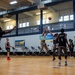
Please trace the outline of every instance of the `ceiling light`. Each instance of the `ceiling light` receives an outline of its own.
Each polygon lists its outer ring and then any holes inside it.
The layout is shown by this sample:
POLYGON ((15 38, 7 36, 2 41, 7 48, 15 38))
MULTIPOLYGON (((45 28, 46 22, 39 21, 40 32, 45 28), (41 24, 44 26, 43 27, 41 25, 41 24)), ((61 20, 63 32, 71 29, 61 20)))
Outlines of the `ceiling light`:
POLYGON ((8 20, 4 20, 4 22, 10 21, 12 19, 6 19, 8 20))
POLYGON ((9 3, 12 4, 10 5, 15 4, 17 3, 17 1, 13 1, 9 3))

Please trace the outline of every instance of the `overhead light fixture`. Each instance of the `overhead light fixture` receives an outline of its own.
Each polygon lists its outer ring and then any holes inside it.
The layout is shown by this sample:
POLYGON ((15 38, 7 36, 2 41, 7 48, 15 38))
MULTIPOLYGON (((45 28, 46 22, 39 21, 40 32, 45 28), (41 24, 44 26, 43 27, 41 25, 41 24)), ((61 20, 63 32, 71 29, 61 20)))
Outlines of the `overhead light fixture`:
MULTIPOLYGON (((43 14, 46 14, 48 12, 44 11, 43 14)), ((39 13, 36 13, 36 15, 40 15, 40 11, 39 13)))
POLYGON ((3 21, 5 22, 10 21, 12 19, 7 19, 5 20, 3 21))
POLYGON ((13 1, 9 3, 12 5, 18 3, 16 2, 18 1, 13 1))

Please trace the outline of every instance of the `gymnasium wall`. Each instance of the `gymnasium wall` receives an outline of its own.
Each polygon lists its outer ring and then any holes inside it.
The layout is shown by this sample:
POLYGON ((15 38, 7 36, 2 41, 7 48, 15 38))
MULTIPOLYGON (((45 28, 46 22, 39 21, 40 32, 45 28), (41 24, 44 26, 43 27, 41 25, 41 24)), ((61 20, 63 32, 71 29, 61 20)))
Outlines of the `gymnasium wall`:
MULTIPOLYGON (((15 46, 15 40, 25 40, 25 46, 27 46, 30 50, 31 48, 29 47, 34 46, 36 49, 38 45, 39 46, 40 46, 40 42, 39 37, 41 34, 37 35, 31 35, 23 36, 13 37, 9 37, 11 46, 15 46)), ((66 32, 67 34, 67 38, 69 39, 73 39, 74 41, 75 31, 71 31, 73 32, 66 32)), ((4 51, 6 52, 5 48, 5 44, 4 46, 6 38, 2 38, 1 42, 1 46, 4 51)), ((52 42, 47 42, 48 46, 49 44, 52 50, 52 42)), ((22 52, 21 48, 18 48, 18 52, 22 52)), ((13 51, 12 48, 11 51, 13 51)))
MULTIPOLYGON (((49 12, 49 9, 48 11, 47 9, 48 13, 44 14, 43 15, 43 19, 45 20, 49 18, 50 17, 53 19, 48 22, 51 23, 59 22, 59 20, 60 16, 69 15, 73 14, 73 10, 71 9, 68 10, 63 10, 55 12, 49 12)), ((21 18, 23 17, 19 18, 19 24, 22 23, 29 22, 30 27, 31 26, 33 26, 37 25, 37 21, 40 20, 40 15, 35 15, 32 17, 25 17, 21 18)), ((14 27, 16 25, 16 21, 14 20, 12 20, 8 22, 2 22, 1 21, 0 26, 2 25, 2 29, 5 30, 6 30, 6 26, 8 26, 12 25, 14 27)), ((10 19, 12 19, 11 17, 10 19)), ((24 15, 24 14, 23 13, 23 15, 24 15)))
MULTIPOLYGON (((34 26, 37 25, 37 21, 40 20, 40 16, 38 15, 35 16, 26 18, 23 18, 19 19, 19 24, 22 23, 29 22, 30 26, 34 26)), ((45 19, 45 20, 49 18, 47 17, 52 17, 52 21, 51 19, 50 23, 58 22, 59 20, 59 18, 58 13, 48 13, 43 15, 43 19, 45 19)), ((3 31, 4 30, 6 30, 6 26, 8 26, 12 25, 14 27, 16 25, 16 21, 14 20, 12 20, 8 22, 3 22, 1 23, 3 31)))

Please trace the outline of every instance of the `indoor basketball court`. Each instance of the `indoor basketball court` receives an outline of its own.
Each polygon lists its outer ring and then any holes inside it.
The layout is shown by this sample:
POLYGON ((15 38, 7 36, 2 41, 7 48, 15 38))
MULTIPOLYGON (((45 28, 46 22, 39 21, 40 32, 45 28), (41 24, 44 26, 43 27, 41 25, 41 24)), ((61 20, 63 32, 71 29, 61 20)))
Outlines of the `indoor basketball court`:
POLYGON ((75 73, 75 0, 0 0, 0 75, 74 75, 75 73))
POLYGON ((6 56, 0 56, 0 65, 1 63, 0 68, 1 66, 0 74, 3 75, 12 75, 10 74, 15 75, 33 75, 31 74, 36 75, 51 75, 49 74, 54 75, 71 75, 75 73, 75 69, 74 71, 75 67, 75 62, 74 64, 75 60, 75 59, 70 59, 70 57, 68 57, 68 66, 65 67, 64 63, 64 59, 62 56, 63 61, 62 59, 62 63, 61 66, 58 66, 58 59, 57 59, 54 61, 52 61, 52 57, 48 56, 18 56, 14 57, 16 56, 11 56, 12 60, 11 58, 11 61, 7 61, 6 58, 6 56))

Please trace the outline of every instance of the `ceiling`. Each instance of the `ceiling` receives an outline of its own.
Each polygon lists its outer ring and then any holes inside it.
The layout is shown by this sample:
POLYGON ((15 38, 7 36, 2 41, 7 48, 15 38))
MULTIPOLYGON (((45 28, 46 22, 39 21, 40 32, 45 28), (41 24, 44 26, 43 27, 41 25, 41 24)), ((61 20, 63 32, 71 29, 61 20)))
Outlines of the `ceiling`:
MULTIPOLYGON (((54 13, 66 10, 69 10, 73 12, 73 3, 74 2, 70 1, 68 2, 67 2, 55 5, 45 8, 44 11, 46 11, 46 13, 54 13)), ((40 10, 38 8, 37 10, 26 12, 24 12, 20 14, 19 15, 20 18, 23 17, 21 18, 26 17, 32 17, 36 15, 37 12, 38 14, 40 10)))
POLYGON ((46 0, 0 0, 0 11, 2 11, 12 9, 21 7, 26 6, 32 5, 32 4, 41 2, 42 1, 48 1, 46 0), (19 2, 13 5, 10 4, 11 1, 16 1, 19 2))
POLYGON ((58 11, 61 10, 73 9, 73 1, 70 1, 68 2, 63 3, 56 5, 53 6, 51 7, 58 11))
MULTIPOLYGON (((38 3, 44 1, 48 1, 46 0, 16 0, 18 3, 11 5, 10 2, 15 0, 0 0, 0 12, 3 11, 11 9, 19 8, 20 7, 33 5, 34 3, 38 3)), ((73 6, 73 4, 71 0, 70 2, 66 2, 64 5, 64 3, 53 6, 51 7, 54 8, 56 10, 65 9, 67 7, 68 8, 72 8, 73 6), (59 8, 59 6, 60 6, 60 7, 59 8)))

